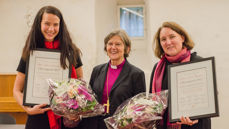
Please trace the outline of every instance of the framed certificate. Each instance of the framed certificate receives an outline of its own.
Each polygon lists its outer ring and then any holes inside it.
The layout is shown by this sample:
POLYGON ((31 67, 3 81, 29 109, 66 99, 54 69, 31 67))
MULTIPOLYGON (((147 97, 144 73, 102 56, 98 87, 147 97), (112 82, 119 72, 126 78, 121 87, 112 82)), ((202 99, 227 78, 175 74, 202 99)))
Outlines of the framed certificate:
POLYGON ((209 117, 219 116, 218 103, 217 94, 216 79, 215 68, 215 64, 214 57, 210 57, 208 58, 204 58, 197 61, 177 64, 171 65, 168 66, 168 71, 169 93, 169 116, 170 122, 174 122, 179 121, 181 116, 188 117, 191 119, 196 119, 200 118, 209 117))
MULTIPOLYGON (((57 50, 50 50, 44 49, 40 49, 38 50, 34 50, 32 55, 31 53, 28 61, 27 59, 26 70, 26 78, 24 88, 24 90, 23 105, 30 106, 46 103, 49 104, 49 100, 48 91, 49 87, 47 82, 46 79, 62 80, 67 79, 70 77, 71 69, 67 68, 63 69, 60 64, 60 52, 57 50)), ((68 61, 68 65, 69 67, 69 63, 68 61)))

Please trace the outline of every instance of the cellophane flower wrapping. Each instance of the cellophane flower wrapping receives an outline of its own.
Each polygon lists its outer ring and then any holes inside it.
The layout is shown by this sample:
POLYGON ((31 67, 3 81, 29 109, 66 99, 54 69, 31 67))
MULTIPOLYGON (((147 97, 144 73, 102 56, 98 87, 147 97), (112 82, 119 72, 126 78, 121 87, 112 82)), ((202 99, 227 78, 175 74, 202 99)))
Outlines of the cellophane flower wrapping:
POLYGON ((73 119, 84 117, 83 118, 101 115, 104 113, 104 106, 98 103, 99 102, 95 99, 95 95, 92 91, 90 87, 87 87, 86 82, 82 80, 77 79, 73 79, 61 81, 55 81, 51 79, 47 79, 50 88, 49 89, 49 94, 50 106, 55 115, 59 115, 64 117, 63 121, 65 126, 68 127, 72 128, 76 126, 77 126, 78 123, 73 119))
POLYGON ((109 117, 104 120, 108 129, 151 129, 155 128, 162 118, 162 116, 167 106, 168 91, 167 90, 155 93, 150 93, 147 98, 145 92, 141 93, 140 93, 121 104, 117 109, 113 115, 114 116, 109 117))

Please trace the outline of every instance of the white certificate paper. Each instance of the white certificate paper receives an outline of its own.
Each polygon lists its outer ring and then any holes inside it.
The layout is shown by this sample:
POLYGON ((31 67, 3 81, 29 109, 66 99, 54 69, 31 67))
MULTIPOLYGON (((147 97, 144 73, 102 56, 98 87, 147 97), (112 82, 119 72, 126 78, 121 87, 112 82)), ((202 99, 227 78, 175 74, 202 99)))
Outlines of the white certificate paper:
POLYGON ((204 68, 201 68, 193 69, 189 71, 185 71, 177 73, 177 95, 179 107, 177 107, 179 112, 196 109, 201 108, 206 108, 209 106, 208 97, 208 92, 207 73, 207 69, 203 67, 204 68))
POLYGON ((47 81, 46 83, 46 79, 63 80, 64 80, 68 79, 69 75, 69 69, 63 69, 60 64, 60 52, 56 51, 44 51, 36 50, 30 55, 28 63, 27 64, 26 72, 27 74, 24 93, 24 97, 23 104, 26 105, 31 105, 42 104, 44 103, 49 104, 49 100, 48 91, 49 87, 47 81))
POLYGON ((170 120, 172 122, 179 121, 181 116, 188 117, 192 119, 196 119, 206 117, 211 117, 219 115, 218 108, 218 103, 216 91, 217 91, 216 84, 214 57, 206 58, 198 61, 179 64, 171 65, 168 67, 169 77, 169 90, 170 102, 169 106, 170 120))

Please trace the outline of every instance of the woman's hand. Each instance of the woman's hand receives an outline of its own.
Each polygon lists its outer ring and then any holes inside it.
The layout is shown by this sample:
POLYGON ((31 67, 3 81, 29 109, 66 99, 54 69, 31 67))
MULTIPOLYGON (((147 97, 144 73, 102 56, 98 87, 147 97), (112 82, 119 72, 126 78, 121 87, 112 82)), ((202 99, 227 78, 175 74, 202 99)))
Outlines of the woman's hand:
POLYGON ((32 106, 34 107, 23 106, 23 92, 25 80, 25 74, 20 72, 17 73, 19 74, 17 74, 14 86, 13 93, 14 97, 19 105, 28 113, 26 114, 33 115, 38 114, 42 114, 47 111, 50 110, 52 109, 50 108, 43 108, 48 105, 47 104, 43 104, 32 106))
POLYGON ((20 72, 17 73, 19 74, 17 74, 13 90, 13 94, 15 99, 17 102, 29 115, 42 114, 47 111, 50 110, 52 109, 50 108, 43 108, 48 104, 44 104, 36 105, 33 107, 23 106, 23 92, 25 80, 25 74, 20 72))
POLYGON ((177 122, 177 124, 185 124, 191 126, 199 122, 197 121, 199 120, 190 120, 190 118, 188 117, 183 117, 183 116, 180 118, 181 122, 177 122))
POLYGON ((38 104, 40 105, 36 105, 32 107, 24 106, 25 111, 30 115, 42 114, 49 110, 51 110, 51 108, 43 108, 48 105, 47 104, 38 104))

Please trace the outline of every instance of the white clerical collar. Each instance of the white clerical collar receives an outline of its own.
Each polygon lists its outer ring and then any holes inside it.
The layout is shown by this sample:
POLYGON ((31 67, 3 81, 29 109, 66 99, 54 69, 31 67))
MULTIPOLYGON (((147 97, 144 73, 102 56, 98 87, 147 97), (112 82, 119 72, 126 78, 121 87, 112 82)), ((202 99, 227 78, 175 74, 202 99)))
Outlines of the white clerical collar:
POLYGON ((111 65, 110 63, 111 68, 113 69, 117 69, 117 66, 115 65, 111 65))
POLYGON ((117 65, 112 65, 110 61, 109 64, 112 69, 118 69, 122 67, 123 67, 124 63, 125 63, 125 59, 124 59, 121 64, 117 65))

